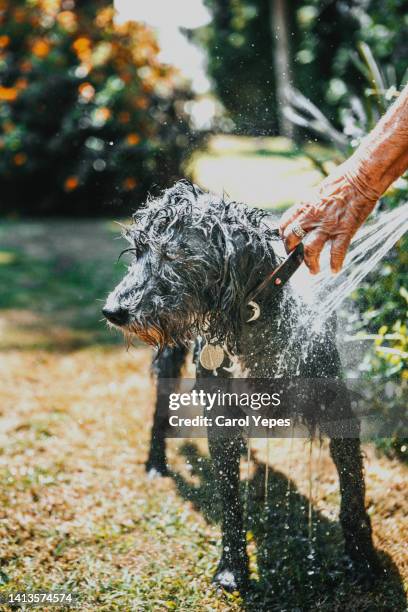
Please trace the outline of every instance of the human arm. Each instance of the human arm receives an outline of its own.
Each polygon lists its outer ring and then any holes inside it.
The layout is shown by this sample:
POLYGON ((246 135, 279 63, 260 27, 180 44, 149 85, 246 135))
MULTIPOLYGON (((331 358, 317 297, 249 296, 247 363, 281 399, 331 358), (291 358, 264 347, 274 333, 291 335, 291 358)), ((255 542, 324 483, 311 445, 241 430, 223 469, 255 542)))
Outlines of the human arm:
POLYGON ((336 168, 318 187, 313 197, 288 211, 281 219, 280 230, 287 250, 291 252, 302 239, 292 231, 292 224, 296 221, 307 234, 304 241, 305 249, 305 263, 313 274, 319 272, 319 256, 326 242, 331 240, 331 267, 333 272, 338 272, 341 268, 352 237, 373 209, 378 199, 398 177, 402 175, 408 167, 408 84, 373 130, 361 143, 351 157, 336 168))

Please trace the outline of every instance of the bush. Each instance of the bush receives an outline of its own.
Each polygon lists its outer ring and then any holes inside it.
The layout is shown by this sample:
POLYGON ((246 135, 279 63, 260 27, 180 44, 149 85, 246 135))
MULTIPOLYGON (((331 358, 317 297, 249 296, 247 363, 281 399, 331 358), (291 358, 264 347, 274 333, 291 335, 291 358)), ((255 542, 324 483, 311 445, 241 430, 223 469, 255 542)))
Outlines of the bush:
POLYGON ((113 10, 110 6, 101 8, 95 13, 59 9, 59 1, 45 0, 0 0, 1 17, 0 28, 0 100, 1 104, 0 117, 0 185, 2 196, 2 210, 28 214, 89 214, 126 211, 137 198, 142 198, 154 183, 165 185, 179 177, 185 154, 194 138, 183 110, 188 94, 178 89, 178 77, 175 70, 160 63, 158 56, 159 49, 151 31, 141 24, 133 22, 118 26, 113 23, 113 10))
MULTIPOLYGON (((338 104, 345 102, 350 89, 357 91, 361 88, 361 75, 353 60, 353 51, 359 42, 367 42, 379 58, 391 66, 397 80, 401 79, 405 70, 408 45, 406 32, 407 16, 405 0, 366 0, 358 2, 333 0, 301 0, 297 2, 285 2, 287 17, 288 37, 291 50, 294 85, 311 100, 338 126, 338 104)), ((274 0, 204 0, 212 16, 211 22, 194 33, 194 38, 206 48, 209 57, 208 68, 216 91, 237 131, 256 134, 272 134, 278 131, 275 94, 276 78, 273 58, 276 53, 275 34, 272 30, 274 0)))

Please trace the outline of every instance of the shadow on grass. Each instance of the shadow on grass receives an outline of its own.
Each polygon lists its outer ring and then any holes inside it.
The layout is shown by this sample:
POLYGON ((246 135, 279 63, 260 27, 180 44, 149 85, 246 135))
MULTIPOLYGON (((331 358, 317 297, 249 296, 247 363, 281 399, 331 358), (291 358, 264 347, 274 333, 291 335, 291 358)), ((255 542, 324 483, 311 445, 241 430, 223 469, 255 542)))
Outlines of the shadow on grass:
MULTIPOLYGON (((332 521, 317 511, 313 511, 311 537, 308 518, 309 500, 297 490, 294 483, 283 474, 269 467, 267 492, 265 489, 265 465, 251 458, 255 466, 254 474, 248 483, 242 482, 242 502, 246 508, 246 526, 256 545, 257 580, 252 580, 250 589, 243 599, 243 608, 251 612, 258 612, 322 610, 329 612, 340 610, 365 610, 369 611, 392 610, 397 612, 405 610, 405 598, 401 577, 390 556, 379 552, 385 575, 372 584, 359 584, 353 577, 343 553, 343 540, 340 526, 337 521, 332 521)), ((209 522, 220 522, 220 504, 214 492, 214 478, 210 459, 200 454, 195 444, 184 444, 180 451, 192 466, 192 472, 200 481, 197 487, 178 473, 171 474, 181 496, 193 503, 209 522)))

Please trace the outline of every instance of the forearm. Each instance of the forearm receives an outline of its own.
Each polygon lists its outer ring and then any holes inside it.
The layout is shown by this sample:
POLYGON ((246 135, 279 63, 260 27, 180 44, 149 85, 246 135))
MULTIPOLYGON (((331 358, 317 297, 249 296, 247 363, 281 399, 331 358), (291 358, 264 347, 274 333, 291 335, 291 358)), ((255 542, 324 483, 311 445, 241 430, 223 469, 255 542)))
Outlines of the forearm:
POLYGON ((334 170, 319 186, 315 195, 284 215, 280 224, 280 229, 287 251, 293 250, 306 232, 305 247, 305 263, 313 274, 319 272, 319 256, 327 241, 331 241, 331 267, 334 272, 340 271, 352 237, 368 216, 379 198, 387 189, 408 167, 408 86, 406 86, 396 101, 383 117, 375 128, 364 140, 352 156, 334 170))
POLYGON ((353 155, 344 164, 347 177, 361 193, 374 203, 398 177, 402 175, 408 167, 408 84, 401 93, 396 101, 388 110, 370 134, 366 137, 353 155))

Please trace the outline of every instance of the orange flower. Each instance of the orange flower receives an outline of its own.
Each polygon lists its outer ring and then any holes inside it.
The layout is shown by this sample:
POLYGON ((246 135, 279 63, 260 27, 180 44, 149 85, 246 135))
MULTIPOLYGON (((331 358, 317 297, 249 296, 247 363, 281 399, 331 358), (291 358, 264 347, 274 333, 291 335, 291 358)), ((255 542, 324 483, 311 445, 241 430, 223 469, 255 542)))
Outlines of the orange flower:
POLYGON ((128 72, 121 72, 121 78, 126 84, 130 84, 132 82, 133 78, 132 74, 131 74, 128 72))
POLYGON ((27 79, 23 78, 19 78, 14 84, 16 89, 20 91, 25 89, 28 87, 28 83, 27 79))
POLYGON ((106 28, 112 24, 115 13, 115 11, 113 7, 106 7, 98 12, 97 15, 96 20, 96 24, 101 28, 106 28))
POLYGON ((75 176, 71 176, 66 179, 64 183, 64 187, 66 191, 71 191, 75 190, 78 186, 79 185, 79 181, 77 177, 75 176))
POLYGON ((15 128, 15 124, 10 121, 5 121, 2 126, 4 133, 7 133, 5 134, 12 132, 15 128))
POLYGON ((18 90, 14 87, 1 87, 0 85, 0 100, 5 101, 11 102, 15 101, 18 95, 18 90))
POLYGON ((21 23, 24 22, 25 18, 25 13, 24 9, 20 8, 19 8, 14 11, 14 19, 17 23, 21 23))
POLYGON ((21 152, 15 155, 13 159, 16 166, 21 166, 25 164, 27 160, 27 156, 25 153, 21 152))
POLYGON ((89 38, 83 37, 81 37, 76 39, 72 45, 73 49, 79 54, 80 54, 89 50, 91 46, 91 42, 89 38))
POLYGON ((140 137, 138 134, 134 133, 130 133, 127 137, 127 143, 131 146, 136 146, 140 141, 140 137))
POLYGON ((21 62, 20 67, 21 71, 25 73, 30 72, 32 68, 32 64, 29 60, 25 60, 21 62))
POLYGON ((67 10, 59 13, 57 17, 58 22, 63 28, 69 32, 73 32, 77 29, 77 25, 76 14, 71 11, 67 10))
POLYGON ((137 109, 138 108, 143 110, 147 109, 147 108, 149 104, 148 98, 144 97, 145 96, 141 96, 137 98, 136 98, 134 103, 137 109))
POLYGON ((119 122, 124 123, 129 123, 131 117, 130 113, 126 111, 121 111, 118 116, 119 122))
POLYGON ((5 48, 9 45, 10 41, 10 37, 7 35, 4 35, 0 36, 0 48, 5 48))
POLYGON ((50 46, 48 42, 44 40, 37 40, 33 45, 32 47, 32 51, 34 55, 41 59, 44 58, 49 54, 50 50, 50 46))
POLYGON ((106 107, 101 107, 95 111, 95 120, 98 124, 102 124, 106 122, 110 117, 111 115, 111 111, 106 107))
POLYGON ((133 177, 128 177, 123 181, 122 185, 123 187, 126 191, 130 191, 134 189, 135 189, 138 184, 138 181, 133 177))
POLYGON ((86 82, 80 85, 78 89, 80 94, 82 98, 88 102, 93 98, 95 94, 95 89, 90 83, 86 82))

